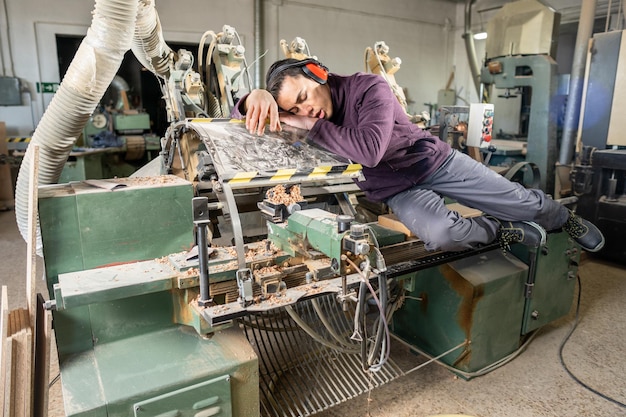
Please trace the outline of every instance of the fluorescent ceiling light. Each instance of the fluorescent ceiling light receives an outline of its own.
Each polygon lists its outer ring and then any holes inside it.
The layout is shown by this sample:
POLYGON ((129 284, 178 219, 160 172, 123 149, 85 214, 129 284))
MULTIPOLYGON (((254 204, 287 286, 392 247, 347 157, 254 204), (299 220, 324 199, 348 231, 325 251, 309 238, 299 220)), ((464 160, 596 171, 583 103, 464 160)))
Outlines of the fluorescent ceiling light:
POLYGON ((474 39, 478 40, 482 40, 487 38, 488 37, 487 32, 483 31, 481 32, 475 33, 473 36, 474 39))

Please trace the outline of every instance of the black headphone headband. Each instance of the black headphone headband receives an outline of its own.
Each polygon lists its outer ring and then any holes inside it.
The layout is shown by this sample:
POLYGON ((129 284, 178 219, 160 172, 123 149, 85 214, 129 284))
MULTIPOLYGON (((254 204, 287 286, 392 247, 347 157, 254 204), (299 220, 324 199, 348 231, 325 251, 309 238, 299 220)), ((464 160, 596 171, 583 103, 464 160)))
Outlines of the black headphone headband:
POLYGON ((284 63, 274 68, 268 76, 267 79, 266 85, 270 85, 270 82, 282 72, 290 68, 301 67, 304 74, 320 84, 325 84, 327 81, 328 69, 318 61, 308 57, 307 59, 284 63))

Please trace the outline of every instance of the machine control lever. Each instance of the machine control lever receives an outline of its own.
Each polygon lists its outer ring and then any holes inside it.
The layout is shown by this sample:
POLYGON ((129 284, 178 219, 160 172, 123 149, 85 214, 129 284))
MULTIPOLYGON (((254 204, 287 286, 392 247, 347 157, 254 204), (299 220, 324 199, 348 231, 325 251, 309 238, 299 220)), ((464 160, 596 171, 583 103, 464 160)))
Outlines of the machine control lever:
POLYGON ((206 307, 213 303, 210 293, 208 263, 209 255, 207 237, 207 227, 210 220, 207 197, 195 197, 192 201, 194 223, 196 227, 198 254, 199 269, 200 295, 198 302, 199 307, 206 307))

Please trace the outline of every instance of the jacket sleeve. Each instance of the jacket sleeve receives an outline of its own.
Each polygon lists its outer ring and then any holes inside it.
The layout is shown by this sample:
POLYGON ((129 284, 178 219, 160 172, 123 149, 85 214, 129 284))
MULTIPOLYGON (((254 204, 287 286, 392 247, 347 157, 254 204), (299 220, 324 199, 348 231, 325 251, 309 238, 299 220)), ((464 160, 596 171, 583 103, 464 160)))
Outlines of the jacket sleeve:
POLYGON ((355 120, 354 126, 347 127, 338 125, 328 120, 322 119, 317 121, 309 133, 309 139, 329 151, 367 167, 373 167, 380 163, 390 143, 397 110, 399 105, 386 82, 382 80, 369 86, 362 92, 355 92, 362 96, 357 99, 354 108, 344 109, 344 120, 355 120), (352 112, 356 114, 347 114, 352 112))
POLYGON ((241 98, 233 108, 231 111, 230 118, 233 119, 244 119, 245 117, 245 109, 244 105, 245 101, 246 100, 249 93, 248 93, 241 98))

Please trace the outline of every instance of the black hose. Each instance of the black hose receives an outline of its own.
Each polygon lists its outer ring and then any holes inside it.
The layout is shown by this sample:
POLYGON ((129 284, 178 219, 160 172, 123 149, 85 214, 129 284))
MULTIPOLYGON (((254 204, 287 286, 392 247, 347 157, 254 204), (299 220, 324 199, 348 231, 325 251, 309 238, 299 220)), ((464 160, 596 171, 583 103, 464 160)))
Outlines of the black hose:
POLYGON ((382 343, 386 335, 386 320, 384 316, 386 310, 387 298, 387 283, 386 272, 380 272, 378 277, 379 285, 379 300, 382 311, 379 311, 380 317, 378 323, 374 345, 370 351, 368 361, 368 365, 371 366, 375 364, 375 361, 380 351, 382 343))
POLYGON ((368 291, 367 284, 362 281, 359 287, 358 302, 358 306, 357 311, 360 317, 356 317, 356 321, 358 324, 358 331, 362 339, 361 342, 361 356, 362 370, 367 371, 369 367, 367 361, 367 336, 368 335, 364 334, 366 327, 366 304, 368 291))

